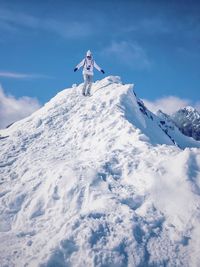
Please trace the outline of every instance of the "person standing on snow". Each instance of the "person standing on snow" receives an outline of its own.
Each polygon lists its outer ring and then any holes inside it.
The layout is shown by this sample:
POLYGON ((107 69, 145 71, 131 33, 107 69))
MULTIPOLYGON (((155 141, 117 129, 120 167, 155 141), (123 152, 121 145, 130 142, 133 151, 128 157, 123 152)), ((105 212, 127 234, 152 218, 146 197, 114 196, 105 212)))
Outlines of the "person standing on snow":
POLYGON ((104 74, 105 73, 104 70, 99 67, 94 60, 92 54, 90 50, 88 50, 86 54, 86 57, 75 67, 74 72, 75 72, 81 68, 82 66, 83 68, 83 72, 84 83, 82 92, 84 96, 90 96, 90 94, 93 78, 94 72, 93 74, 93 69, 96 68, 96 69, 104 74))

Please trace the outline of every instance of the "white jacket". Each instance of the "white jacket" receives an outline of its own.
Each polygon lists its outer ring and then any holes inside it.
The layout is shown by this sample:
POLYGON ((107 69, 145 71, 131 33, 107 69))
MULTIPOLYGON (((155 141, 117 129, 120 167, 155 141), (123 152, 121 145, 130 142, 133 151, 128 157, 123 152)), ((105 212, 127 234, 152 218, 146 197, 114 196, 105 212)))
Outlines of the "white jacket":
POLYGON ((93 69, 95 68, 99 71, 101 71, 101 69, 96 63, 92 57, 90 58, 92 59, 88 59, 87 57, 83 59, 76 67, 76 68, 81 69, 79 68, 83 67, 83 75, 87 74, 88 75, 94 75, 93 69))

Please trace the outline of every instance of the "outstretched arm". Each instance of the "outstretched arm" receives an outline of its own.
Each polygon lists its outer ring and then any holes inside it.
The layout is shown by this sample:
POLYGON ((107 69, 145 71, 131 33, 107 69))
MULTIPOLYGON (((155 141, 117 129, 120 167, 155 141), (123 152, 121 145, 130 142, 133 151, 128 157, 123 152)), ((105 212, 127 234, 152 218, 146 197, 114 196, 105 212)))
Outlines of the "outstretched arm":
POLYGON ((94 60, 94 66, 96 69, 104 74, 105 73, 104 70, 100 69, 102 68, 98 66, 94 60))
POLYGON ((84 64, 85 63, 85 59, 84 59, 75 67, 74 71, 76 71, 81 68, 84 64))
POLYGON ((97 65, 95 61, 94 62, 94 67, 99 71, 101 71, 101 68, 97 65))

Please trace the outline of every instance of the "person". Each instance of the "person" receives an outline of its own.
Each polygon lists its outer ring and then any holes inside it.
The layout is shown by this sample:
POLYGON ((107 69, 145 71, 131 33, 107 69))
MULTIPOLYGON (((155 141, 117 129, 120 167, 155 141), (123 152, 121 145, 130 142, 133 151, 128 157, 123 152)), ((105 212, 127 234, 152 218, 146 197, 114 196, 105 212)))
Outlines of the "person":
POLYGON ((75 72, 81 68, 82 66, 83 68, 83 72, 84 83, 83 87, 82 92, 84 96, 90 96, 91 89, 93 78, 94 72, 93 74, 93 69, 96 68, 96 69, 104 74, 105 73, 104 70, 99 67, 94 60, 92 54, 90 50, 88 50, 86 54, 86 57, 75 67, 74 72, 75 72))

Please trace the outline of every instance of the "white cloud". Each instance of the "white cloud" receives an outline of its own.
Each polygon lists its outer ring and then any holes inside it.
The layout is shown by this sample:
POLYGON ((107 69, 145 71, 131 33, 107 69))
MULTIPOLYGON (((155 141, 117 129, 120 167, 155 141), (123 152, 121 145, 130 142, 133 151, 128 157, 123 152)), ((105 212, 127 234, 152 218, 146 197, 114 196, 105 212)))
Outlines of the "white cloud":
POLYGON ((52 77, 44 75, 36 74, 34 74, 20 73, 5 71, 0 71, 0 77, 5 78, 20 79, 33 79, 48 78, 52 78, 52 77))
POLYGON ((0 71, 0 77, 7 78, 22 79, 29 77, 30 77, 30 76, 26 74, 18 73, 8 72, 0 71))
POLYGON ((0 85, 0 128, 4 128, 10 124, 14 122, 23 118, 24 118, 32 113, 40 107, 40 105, 37 99, 25 96, 21 97, 17 99, 14 96, 5 94, 5 93, 2 87, 0 85))
POLYGON ((137 21, 136 23, 124 28, 124 32, 135 32, 139 31, 141 32, 145 32, 145 34, 158 34, 165 33, 163 34, 170 33, 171 33, 173 28, 172 27, 172 23, 168 21, 164 18, 160 16, 153 17, 143 18, 142 19, 137 21))
POLYGON ((43 30, 45 30, 53 32, 65 38, 74 38, 88 36, 92 31, 91 27, 89 24, 82 22, 80 23, 75 21, 67 22, 63 22, 53 19, 45 19, 42 26, 43 30))
POLYGON ((186 99, 182 99, 178 97, 174 96, 167 96, 169 97, 165 97, 151 101, 144 99, 143 100, 148 109, 155 113, 159 110, 159 109, 168 114, 172 114, 181 108, 190 105, 195 106, 190 100, 186 99))
POLYGON ((83 21, 79 22, 74 20, 74 21, 66 21, 55 19, 48 17, 41 18, 28 14, 17 12, 12 11, 7 9, 0 9, 0 29, 10 33, 14 33, 18 32, 23 29, 31 29, 38 30, 49 31, 58 35, 65 38, 75 38, 87 36, 93 31, 91 25, 92 24, 87 23, 83 21))
POLYGON ((110 46, 106 47, 101 53, 101 54, 106 55, 110 57, 112 57, 112 59, 116 59, 120 62, 132 68, 139 69, 145 69, 150 67, 151 63, 149 59, 146 54, 145 50, 137 43, 135 42, 133 43, 125 41, 117 42, 113 41, 110 46))

